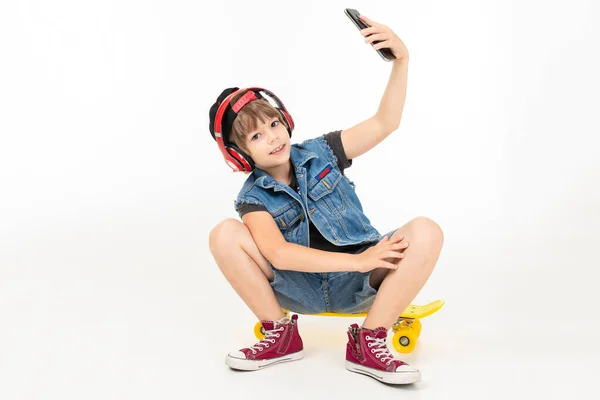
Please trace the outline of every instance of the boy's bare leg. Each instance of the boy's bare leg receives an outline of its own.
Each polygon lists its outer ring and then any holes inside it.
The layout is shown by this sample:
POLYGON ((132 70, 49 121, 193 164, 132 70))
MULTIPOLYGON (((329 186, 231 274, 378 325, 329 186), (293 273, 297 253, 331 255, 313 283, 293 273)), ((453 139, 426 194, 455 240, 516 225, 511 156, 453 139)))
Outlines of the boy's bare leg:
POLYGON ((408 242, 409 246, 404 252, 404 257, 399 259, 389 259, 385 261, 398 263, 398 269, 394 270, 379 268, 372 271, 370 279, 371 286, 375 288, 379 287, 375 300, 363 324, 363 328, 374 329, 382 326, 388 329, 395 323, 400 315, 410 304, 429 278, 438 259, 443 243, 443 234, 439 226, 433 221, 423 216, 412 220, 394 232, 392 238, 399 236, 404 236, 404 240, 408 242))
POLYGON ((215 226, 209 236, 209 247, 217 264, 230 284, 259 320, 270 320, 275 321, 285 317, 272 289, 269 282, 273 280, 273 273, 268 262, 260 252, 247 228, 243 223, 233 219, 227 219, 215 226))

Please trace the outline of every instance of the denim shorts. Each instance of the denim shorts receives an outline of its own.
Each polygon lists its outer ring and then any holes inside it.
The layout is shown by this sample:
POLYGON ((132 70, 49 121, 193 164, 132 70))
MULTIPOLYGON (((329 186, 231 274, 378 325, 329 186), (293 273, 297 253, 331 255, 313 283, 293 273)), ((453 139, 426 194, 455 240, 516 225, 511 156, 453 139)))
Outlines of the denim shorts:
MULTIPOLYGON (((372 305, 377 291, 369 283, 371 271, 365 273, 357 272, 336 272, 314 273, 286 270, 280 270, 270 264, 275 278, 270 284, 281 307, 294 312, 307 315, 326 312, 345 313, 359 313, 368 311, 372 305)), ((357 250, 354 254, 359 254, 378 243, 370 243, 357 250)), ((380 241, 385 235, 390 239, 395 230, 380 237, 380 241)))

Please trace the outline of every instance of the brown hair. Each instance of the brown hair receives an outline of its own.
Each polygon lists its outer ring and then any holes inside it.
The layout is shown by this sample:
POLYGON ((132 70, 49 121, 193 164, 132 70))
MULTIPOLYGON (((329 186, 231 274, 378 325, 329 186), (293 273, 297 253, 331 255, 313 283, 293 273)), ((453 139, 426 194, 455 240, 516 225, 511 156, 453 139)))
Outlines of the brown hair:
MULTIPOLYGON (((245 144, 245 136, 257 128, 257 121, 260 120, 262 124, 274 118, 278 118, 281 124, 287 125, 282 119, 280 114, 266 99, 260 99, 250 102, 241 109, 232 126, 229 139, 232 142, 243 151, 248 154, 249 150, 245 144)), ((235 104, 239 98, 245 94, 248 90, 243 90, 232 97, 230 104, 235 104)))

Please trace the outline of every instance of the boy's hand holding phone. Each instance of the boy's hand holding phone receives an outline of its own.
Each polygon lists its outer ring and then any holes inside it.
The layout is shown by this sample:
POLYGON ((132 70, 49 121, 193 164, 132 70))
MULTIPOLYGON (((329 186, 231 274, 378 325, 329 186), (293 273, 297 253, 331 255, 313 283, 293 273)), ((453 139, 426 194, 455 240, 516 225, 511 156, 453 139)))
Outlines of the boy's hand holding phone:
POLYGON ((403 42, 390 28, 385 25, 377 23, 371 20, 364 15, 360 15, 360 18, 367 23, 370 27, 360 30, 361 34, 366 37, 365 42, 370 43, 374 41, 380 41, 380 43, 374 44, 373 47, 376 50, 383 48, 389 48, 395 57, 396 61, 408 58, 408 50, 403 42))
POLYGON ((387 26, 371 20, 354 9, 345 9, 346 14, 365 37, 365 43, 371 43, 373 47, 381 56, 386 61, 408 60, 408 51, 405 45, 399 37, 387 26))

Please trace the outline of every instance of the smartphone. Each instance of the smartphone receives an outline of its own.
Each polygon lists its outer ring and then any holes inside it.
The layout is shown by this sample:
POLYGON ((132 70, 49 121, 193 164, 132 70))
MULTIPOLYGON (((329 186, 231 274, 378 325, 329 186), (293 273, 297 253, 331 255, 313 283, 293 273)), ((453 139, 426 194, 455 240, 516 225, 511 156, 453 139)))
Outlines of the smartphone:
MULTIPOLYGON (((346 8, 345 13, 352 21, 359 30, 370 27, 371 26, 359 18, 360 14, 356 9, 346 8)), ((395 57, 389 48, 384 48, 376 50, 383 59, 385 61, 391 61, 395 60, 395 57)), ((372 46, 382 41, 373 41, 371 44, 372 46)))

